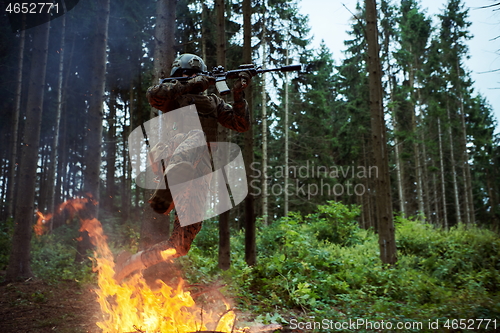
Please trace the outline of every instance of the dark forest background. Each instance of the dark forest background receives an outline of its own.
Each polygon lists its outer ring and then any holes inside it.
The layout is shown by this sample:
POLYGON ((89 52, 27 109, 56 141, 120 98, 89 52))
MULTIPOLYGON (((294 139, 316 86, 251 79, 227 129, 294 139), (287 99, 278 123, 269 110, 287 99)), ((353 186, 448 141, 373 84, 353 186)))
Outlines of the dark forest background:
MULTIPOLYGON (((216 1, 170 0, 161 1, 171 10, 166 17, 159 16, 159 3, 151 1, 117 0, 81 1, 65 15, 35 28, 12 32, 5 14, 0 24, 0 227, 4 236, 1 269, 7 269, 9 254, 29 258, 29 245, 37 211, 56 214, 44 231, 49 235, 67 227, 72 217, 68 210, 57 212, 57 207, 68 199, 93 196, 88 213, 99 217, 115 241, 116 248, 127 246, 135 250, 146 247, 141 222, 153 218, 148 209, 149 192, 137 186, 132 178, 127 139, 130 132, 153 116, 144 94, 161 76, 154 66, 159 45, 154 29, 160 22, 173 24, 173 46, 166 50, 168 60, 183 52, 201 55, 210 69, 224 61, 226 69, 233 69, 246 61, 269 68, 301 63, 304 69, 299 73, 273 73, 253 78, 251 89, 246 92, 252 112, 252 130, 245 134, 230 133, 226 139, 241 145, 251 182, 249 200, 228 212, 229 233, 234 236, 246 229, 246 262, 255 264, 255 242, 248 228, 280 228, 278 221, 301 221, 302 216, 315 216, 319 234, 330 235, 325 221, 354 221, 355 228, 378 231, 385 221, 377 210, 377 182, 384 176, 374 177, 372 167, 378 165, 370 113, 369 34, 364 2, 360 2, 354 11, 341 62, 335 62, 326 45, 314 50, 308 44, 310 21, 298 12, 299 1, 273 0, 216 1), (217 6, 222 6, 225 56, 220 58, 220 12, 217 6), (22 240, 28 243, 27 254, 9 248, 22 240), (349 215, 337 207, 351 207, 357 214, 349 215), (305 166, 315 175, 292 171, 305 166), (318 167, 326 167, 327 173, 317 174, 318 167)), ((383 180, 390 188, 390 208, 396 221, 415 221, 428 231, 419 231, 419 237, 432 232, 447 234, 448 230, 500 230, 500 138, 489 102, 474 89, 474 83, 464 62, 468 55, 469 25, 467 10, 461 0, 448 0, 434 24, 417 0, 381 1, 377 1, 378 49, 383 111, 386 128, 383 139, 389 178, 383 180)), ((298 295, 314 294, 308 286, 298 284, 299 288, 287 292, 302 306, 316 306, 298 295)), ((330 241, 348 245, 344 232, 352 232, 336 228, 330 241)), ((169 234, 169 216, 161 216, 162 237, 169 234)), ((11 275, 29 275, 30 268, 23 267, 11 275)), ((201 234, 202 241, 217 244, 217 240, 201 234)), ((397 243, 398 251, 405 256, 404 243, 397 243)), ((283 229, 268 229, 279 234, 283 229)))
MULTIPOLYGON (((486 99, 476 92, 464 61, 468 56, 467 42, 469 38, 467 12, 460 1, 450 1, 439 16, 439 24, 435 27, 417 1, 390 2, 382 0, 379 5, 379 39, 384 91, 384 101, 394 211, 407 217, 418 216, 430 223, 447 228, 460 222, 495 227, 499 224, 498 138, 491 108, 486 99)), ((262 181, 252 183, 260 189, 248 189, 256 195, 255 212, 272 220, 290 211, 312 212, 317 204, 332 200, 363 206, 360 225, 367 228, 375 225, 373 180, 368 177, 351 177, 352 166, 356 172, 374 165, 371 148, 366 49, 362 5, 353 14, 350 40, 345 41, 344 60, 335 65, 328 48, 310 49, 307 38, 309 21, 298 13, 296 2, 270 1, 252 3, 252 62, 269 68, 294 63, 305 63, 307 72, 288 77, 288 100, 286 104, 284 74, 267 75, 266 117, 262 117, 262 79, 255 78, 253 84, 253 145, 254 169, 263 167, 262 155, 266 152, 269 171, 267 202, 263 208, 262 181), (352 186, 363 183, 364 195, 346 195, 332 195, 334 183, 345 184, 350 178, 352 186), (332 190, 326 195, 304 196, 298 185, 320 184, 320 177, 332 190), (292 169, 308 165, 310 172, 321 166, 327 167, 328 176, 301 179, 292 169), (291 169, 288 191, 294 194, 285 199, 283 183, 286 172, 279 172, 286 162, 291 169), (288 134, 286 138, 284 110, 288 107, 288 134), (332 166, 344 167, 333 180, 332 166), (285 138, 289 147, 288 161, 284 161, 285 138), (262 126, 265 120, 267 129, 265 138, 262 126)), ((152 85, 156 3, 111 2, 107 43, 107 64, 105 78, 97 78, 93 56, 97 36, 95 20, 100 13, 99 3, 79 4, 65 16, 64 27, 61 17, 51 22, 43 96, 36 174, 35 207, 42 212, 51 212, 63 201, 84 194, 87 142, 93 79, 105 80, 100 169, 100 210, 123 220, 140 220, 141 210, 147 200, 144 192, 132 180, 126 140, 129 132, 150 118, 150 108, 145 97, 145 90, 152 85)), ((16 198, 30 196, 19 187, 16 178, 24 134, 33 130, 26 127, 26 109, 30 94, 29 85, 35 51, 34 29, 12 33, 6 19, 2 21, 1 154, 2 162, 0 188, 2 221, 16 216, 16 198)), ((216 16, 213 2, 176 1, 175 53, 194 53, 204 57, 209 69, 216 65, 216 16)), ((226 2, 225 7, 227 69, 236 68, 241 62, 243 49, 243 17, 241 2, 226 2)), ((242 206, 231 211, 235 229, 242 227, 242 206)), ((243 135, 233 135, 232 140, 243 146, 243 135)))

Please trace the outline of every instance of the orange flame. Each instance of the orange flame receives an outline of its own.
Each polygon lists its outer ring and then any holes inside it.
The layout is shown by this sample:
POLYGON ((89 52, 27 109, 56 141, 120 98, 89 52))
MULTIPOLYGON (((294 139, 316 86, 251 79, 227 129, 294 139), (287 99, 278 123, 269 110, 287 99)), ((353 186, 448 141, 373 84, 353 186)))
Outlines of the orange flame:
POLYGON ((46 223, 52 218, 52 214, 43 214, 39 211, 35 212, 38 216, 37 222, 34 226, 34 230, 37 236, 40 236, 44 234, 47 230, 46 223))
MULTIPOLYGON (((96 246, 95 257, 95 268, 98 272, 98 283, 99 289, 95 290, 103 315, 103 321, 96 323, 105 333, 126 333, 130 332, 165 333, 183 333, 207 330, 213 330, 232 333, 236 316, 226 303, 226 310, 222 315, 213 311, 208 312, 197 307, 189 291, 183 289, 183 280, 175 289, 160 280, 156 280, 161 288, 153 290, 149 287, 141 274, 136 274, 124 282, 118 283, 113 279, 115 263, 113 255, 107 244, 107 238, 104 234, 101 224, 96 218, 82 219, 80 231, 88 231, 92 244, 96 246)), ((76 212, 84 207, 87 199, 75 199, 68 203, 63 203, 64 207, 70 207, 76 212)), ((160 253, 165 261, 170 260, 175 253, 175 249, 169 249, 160 253)))
POLYGON ((71 220, 77 212, 83 209, 89 201, 95 204, 97 203, 93 201, 91 194, 87 194, 89 198, 80 198, 70 199, 66 201, 59 205, 57 209, 55 214, 50 214, 51 213, 44 214, 39 211, 35 212, 38 216, 37 222, 34 226, 34 230, 36 235, 40 236, 46 233, 47 231, 46 223, 52 219, 54 215, 66 210, 70 215, 71 220))

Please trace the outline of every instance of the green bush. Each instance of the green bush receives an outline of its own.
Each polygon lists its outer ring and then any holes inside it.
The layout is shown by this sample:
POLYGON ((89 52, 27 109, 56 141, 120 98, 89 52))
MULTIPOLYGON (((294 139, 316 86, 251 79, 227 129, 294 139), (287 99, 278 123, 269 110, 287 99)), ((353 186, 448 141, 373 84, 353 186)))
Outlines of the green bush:
POLYGON ((409 221, 404 221, 396 226, 397 233, 398 251, 406 257, 412 258, 410 263, 411 267, 422 269, 443 283, 452 286, 464 286, 468 284, 470 279, 479 282, 491 292, 499 291, 500 279, 497 273, 500 269, 500 240, 496 234, 490 231, 475 227, 467 228, 463 225, 455 227, 448 231, 437 229, 430 225, 409 221))
POLYGON ((409 322, 433 320, 445 318, 500 318, 500 295, 498 290, 500 283, 500 239, 495 233, 474 227, 466 228, 461 226, 448 231, 436 229, 429 225, 399 218, 396 222, 398 255, 398 263, 392 267, 385 267, 379 259, 378 236, 371 231, 358 228, 355 221, 360 209, 329 201, 328 205, 318 206, 318 212, 304 217, 294 212, 266 227, 258 220, 257 241, 258 258, 256 266, 248 267, 244 260, 244 232, 234 234, 231 240, 232 266, 226 273, 217 269, 217 246, 208 247, 207 244, 215 244, 217 229, 212 226, 198 236, 188 257, 181 259, 188 270, 188 279, 207 282, 223 278, 230 286, 230 290, 240 301, 240 307, 257 315, 262 314, 259 318, 269 322, 272 318, 285 324, 291 313, 308 321, 308 316, 315 316, 315 322, 323 319, 340 320, 361 318, 367 320, 389 320, 409 322), (277 314, 275 309, 288 309, 277 314))
POLYGON ((325 240, 331 243, 349 246, 351 245, 358 244, 360 240, 358 233, 358 223, 356 219, 360 214, 360 208, 356 206, 346 206, 339 202, 329 201, 327 205, 322 205, 318 206, 318 213, 312 214, 307 217, 308 221, 310 221, 310 226, 311 230, 315 235, 318 240, 325 240))
MULTIPOLYGON (((64 225, 54 230, 51 235, 35 236, 33 233, 31 244, 31 268, 35 276, 50 282, 56 282, 62 280, 75 280, 81 282, 86 282, 93 278, 91 263, 75 263, 76 247, 78 232, 78 227, 75 225, 64 225)), ((0 230, 0 269, 6 269, 12 244, 12 239, 14 224, 12 220, 8 220, 0 230)))
POLYGON ((31 267, 35 276, 49 282, 57 282, 63 280, 73 280, 79 282, 88 282, 93 279, 92 266, 91 261, 86 261, 81 263, 75 262, 76 250, 76 238, 78 234, 76 230, 68 226, 64 226, 55 230, 54 234, 33 237, 31 244, 31 267))

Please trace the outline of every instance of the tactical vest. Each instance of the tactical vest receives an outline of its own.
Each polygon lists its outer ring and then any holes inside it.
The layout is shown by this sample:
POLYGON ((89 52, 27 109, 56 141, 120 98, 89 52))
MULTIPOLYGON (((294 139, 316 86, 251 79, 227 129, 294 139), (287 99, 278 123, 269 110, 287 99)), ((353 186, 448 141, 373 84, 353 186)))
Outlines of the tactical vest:
POLYGON ((203 132, 204 132, 207 140, 207 142, 217 142, 218 125, 217 116, 217 107, 216 98, 213 96, 209 96, 190 94, 185 94, 177 99, 176 101, 179 105, 179 107, 183 107, 189 105, 195 104, 199 117, 203 132))

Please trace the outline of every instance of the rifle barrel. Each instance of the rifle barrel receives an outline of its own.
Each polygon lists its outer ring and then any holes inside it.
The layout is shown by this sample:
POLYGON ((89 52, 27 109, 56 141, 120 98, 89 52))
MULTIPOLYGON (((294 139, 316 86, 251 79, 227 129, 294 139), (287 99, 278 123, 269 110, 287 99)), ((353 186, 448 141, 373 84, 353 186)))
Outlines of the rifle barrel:
POLYGON ((288 66, 284 66, 279 68, 265 69, 261 69, 256 72, 260 73, 264 73, 274 71, 286 72, 293 71, 300 71, 302 67, 301 65, 290 65, 288 66))

